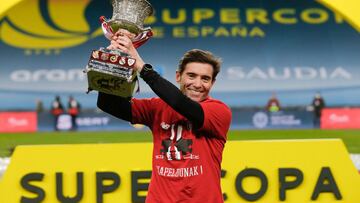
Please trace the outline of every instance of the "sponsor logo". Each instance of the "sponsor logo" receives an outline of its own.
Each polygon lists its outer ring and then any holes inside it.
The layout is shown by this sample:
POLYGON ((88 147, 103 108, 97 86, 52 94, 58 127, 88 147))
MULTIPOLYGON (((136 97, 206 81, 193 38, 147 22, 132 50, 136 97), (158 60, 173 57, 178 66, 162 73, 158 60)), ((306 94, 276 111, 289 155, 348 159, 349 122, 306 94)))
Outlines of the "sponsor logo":
POLYGON ((302 121, 294 115, 290 113, 280 111, 278 112, 270 113, 262 112, 258 112, 253 115, 252 119, 253 125, 257 128, 276 127, 289 127, 300 126, 302 125, 302 121))
POLYGON ((29 125, 29 121, 27 119, 21 118, 11 117, 7 119, 9 126, 14 127, 21 127, 29 125))
POLYGON ((57 129, 62 130, 70 130, 72 127, 71 116, 67 114, 63 114, 59 116, 56 124, 57 125, 57 129))
POLYGON ((301 121, 300 119, 296 119, 294 115, 272 115, 271 118, 271 124, 274 126, 299 126, 301 125, 301 121))
POLYGON ((331 122, 336 123, 346 123, 350 121, 350 119, 348 115, 339 115, 335 113, 334 113, 330 115, 329 118, 331 122))
POLYGON ((40 69, 33 71, 25 69, 22 69, 14 71, 10 74, 10 77, 11 81, 16 82, 22 83, 27 82, 33 82, 44 81, 55 82, 76 81, 81 81, 85 80, 85 76, 82 69, 70 69, 66 70, 62 69, 40 69))
POLYGON ((295 67, 273 68, 275 67, 262 68, 256 67, 249 69, 241 67, 229 67, 226 73, 228 79, 233 80, 255 80, 253 79, 262 80, 275 80, 279 81, 284 80, 314 80, 318 79, 325 80, 341 79, 346 80, 352 80, 352 72, 342 67, 338 67, 334 69, 327 68, 323 67, 319 68, 311 67, 295 67))
POLYGON ((321 128, 328 129, 360 129, 360 108, 343 109, 339 108, 329 109, 331 108, 326 108, 322 110, 321 123, 321 128))
POLYGON ((35 112, 3 112, 1 113, 0 114, 0 132, 35 132, 37 129, 37 116, 35 112))
POLYGON ((76 119, 76 122, 78 126, 105 126, 109 124, 110 120, 110 118, 108 117, 80 117, 76 119))
POLYGON ((253 120, 253 125, 257 128, 264 128, 268 125, 269 119, 266 113, 262 112, 258 112, 256 113, 255 113, 252 120, 253 120))
MULTIPOLYGON (((6 13, 1 22, 0 29, 2 31, 1 40, 10 46, 31 50, 46 50, 45 54, 49 54, 49 50, 54 50, 54 54, 58 54, 60 49, 72 47, 82 44, 95 37, 102 35, 101 27, 91 28, 86 17, 84 19, 84 13, 93 2, 85 1, 72 1, 69 6, 63 6, 69 3, 63 1, 37 0, 32 1, 22 1, 16 5, 6 13), (26 19, 26 16, 31 16, 31 18, 26 19)), ((27 51, 25 54, 29 54, 27 51)))

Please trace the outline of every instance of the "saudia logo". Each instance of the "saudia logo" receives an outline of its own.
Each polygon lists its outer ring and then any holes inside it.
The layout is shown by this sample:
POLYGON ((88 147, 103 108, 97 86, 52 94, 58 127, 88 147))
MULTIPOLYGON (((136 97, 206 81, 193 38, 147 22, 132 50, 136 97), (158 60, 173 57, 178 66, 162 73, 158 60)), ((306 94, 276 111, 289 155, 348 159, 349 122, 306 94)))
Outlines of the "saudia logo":
POLYGON ((337 67, 333 69, 329 68, 322 67, 318 68, 314 67, 293 67, 277 68, 271 67, 264 69, 259 68, 255 67, 249 70, 242 67, 229 67, 226 72, 228 79, 235 80, 240 80, 238 79, 247 80, 257 79, 264 80, 294 80, 292 79, 301 80, 315 80, 313 79, 330 80, 338 79, 347 80, 353 80, 352 74, 350 71, 342 67, 337 67))
MULTIPOLYGON (((49 0, 26 0, 21 2, 11 9, 7 11, 6 15, 1 19, 0 30, 0 39, 6 44, 15 47, 25 49, 25 54, 39 53, 46 54, 59 54, 61 49, 79 45, 102 34, 100 27, 97 23, 98 16, 104 15, 93 8, 102 8, 106 6, 112 7, 100 0, 91 1, 89 0, 65 1, 49 0), (94 22, 94 27, 87 22, 94 22)), ((107 8, 98 10, 106 10, 107 8)))

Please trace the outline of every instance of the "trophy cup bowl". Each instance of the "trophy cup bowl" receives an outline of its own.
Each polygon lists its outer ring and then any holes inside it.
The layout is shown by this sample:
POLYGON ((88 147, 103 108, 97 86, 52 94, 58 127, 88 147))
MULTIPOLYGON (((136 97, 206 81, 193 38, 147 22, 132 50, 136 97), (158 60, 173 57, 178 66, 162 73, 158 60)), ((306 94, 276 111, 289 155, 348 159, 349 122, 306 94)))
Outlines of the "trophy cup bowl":
MULTIPOLYGON (((101 47, 99 50, 93 50, 85 70, 87 74, 88 84, 88 92, 95 90, 109 94, 120 96, 126 98, 131 98, 135 91, 134 91, 138 84, 137 73, 131 68, 135 63, 135 59, 131 58, 128 54, 124 53, 119 50, 109 50, 101 47)), ((152 35, 151 28, 144 28, 143 25, 145 18, 153 14, 154 10, 150 3, 146 0, 112 0, 113 12, 113 17, 109 20, 105 19, 105 17, 100 17, 100 21, 102 22, 102 27, 105 37, 111 40, 112 35, 115 34, 118 29, 125 29, 137 36, 132 39, 134 47, 139 47, 149 39, 152 35)))
POLYGON ((146 18, 147 17, 153 14, 154 10, 150 3, 146 0, 112 0, 113 11, 113 15, 109 23, 115 33, 119 28, 125 29, 137 35, 144 31, 143 24, 146 18))

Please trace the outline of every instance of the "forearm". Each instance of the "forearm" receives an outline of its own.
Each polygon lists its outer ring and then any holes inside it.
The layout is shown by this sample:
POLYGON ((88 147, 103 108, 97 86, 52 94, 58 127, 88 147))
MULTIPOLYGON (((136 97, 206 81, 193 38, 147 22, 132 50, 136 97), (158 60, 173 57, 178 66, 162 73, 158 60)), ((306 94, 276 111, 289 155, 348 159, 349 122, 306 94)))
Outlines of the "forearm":
POLYGON ((204 114, 203 110, 201 106, 198 102, 193 101, 182 93, 177 87, 167 80, 162 77, 154 70, 148 71, 141 71, 140 74, 141 78, 147 83, 154 92, 156 94, 170 106, 176 111, 185 117, 193 123, 194 128, 198 128, 202 127, 204 120, 204 114))
POLYGON ((99 92, 98 96, 97 105, 99 108, 105 112, 110 114, 118 118, 131 122, 132 118, 131 108, 131 104, 130 101, 124 98, 99 92))
MULTIPOLYGON (((112 37, 111 44, 108 48, 111 49, 118 49, 128 54, 135 59, 135 63, 133 69, 141 73, 140 75, 156 94, 176 111, 184 116, 193 123, 194 128, 199 128, 203 125, 204 119, 204 113, 200 104, 183 95, 179 89, 171 83, 158 75, 154 70, 145 72, 141 70, 144 66, 144 62, 138 53, 131 40, 132 37, 130 32, 123 29, 119 29, 116 34, 112 37)), ((99 93, 98 106, 105 111, 117 117, 127 120, 131 120, 131 103, 118 97, 110 97, 108 94, 105 98, 105 95, 99 93), (123 109, 125 105, 127 110, 123 109), (101 100, 105 99, 105 101, 101 100)))

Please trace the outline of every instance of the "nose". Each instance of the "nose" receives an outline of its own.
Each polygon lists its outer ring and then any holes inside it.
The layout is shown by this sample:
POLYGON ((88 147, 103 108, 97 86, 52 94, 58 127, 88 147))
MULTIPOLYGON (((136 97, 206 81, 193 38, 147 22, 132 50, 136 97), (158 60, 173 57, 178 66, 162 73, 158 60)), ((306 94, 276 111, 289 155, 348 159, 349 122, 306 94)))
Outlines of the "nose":
POLYGON ((194 87, 199 88, 202 86, 202 83, 200 78, 196 78, 193 83, 194 87))

